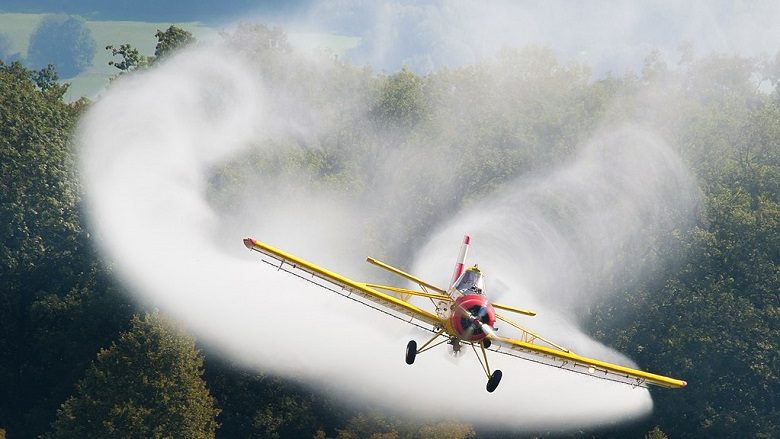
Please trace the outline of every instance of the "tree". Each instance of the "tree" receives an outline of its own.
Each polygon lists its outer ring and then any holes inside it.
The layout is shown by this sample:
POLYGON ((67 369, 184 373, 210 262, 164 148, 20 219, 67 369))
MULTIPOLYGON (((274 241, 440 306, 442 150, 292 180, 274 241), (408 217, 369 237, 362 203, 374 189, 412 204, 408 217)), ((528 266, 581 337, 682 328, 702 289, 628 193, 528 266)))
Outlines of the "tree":
POLYGON ((427 424, 385 416, 379 412, 370 412, 368 413, 359 413, 350 419, 344 429, 338 429, 337 439, 356 439, 361 438, 384 439, 412 438, 417 439, 438 439, 442 438, 462 439, 473 438, 476 434, 472 426, 468 424, 451 421, 443 421, 427 424))
POLYGON ((111 52, 113 57, 120 56, 122 61, 110 61, 108 64, 115 67, 120 70, 120 74, 142 68, 147 68, 156 61, 165 57, 177 50, 196 41, 190 32, 172 25, 165 32, 158 29, 154 36, 157 38, 157 43, 154 56, 148 56, 141 54, 138 49, 129 44, 122 44, 118 47, 111 45, 106 46, 105 49, 111 52))
POLYGON ((156 46, 154 55, 156 59, 160 59, 181 48, 195 41, 193 35, 188 31, 187 31, 173 25, 164 31, 157 30, 155 37, 157 38, 158 42, 156 46))
POLYGON ((64 78, 70 78, 74 77, 91 65, 96 49, 96 45, 90 31, 86 26, 83 18, 76 16, 69 16, 61 15, 49 15, 43 18, 41 22, 31 36, 27 56, 27 61, 29 65, 40 68, 52 63, 64 78))
POLYGON ((103 265, 99 264, 79 215, 80 200, 78 186, 74 173, 74 157, 68 140, 85 105, 83 101, 67 104, 61 99, 68 86, 56 83, 56 71, 48 67, 40 71, 28 70, 18 62, 7 65, 0 61, 0 238, 0 375, 0 423, 13 437, 35 437, 49 424, 57 407, 71 391, 71 387, 98 347, 107 343, 119 330, 126 312, 126 302, 111 285, 103 265))
MULTIPOLYGON (((777 154, 780 137, 777 121, 780 111, 771 96, 764 95, 751 86, 753 64, 743 59, 724 58, 716 56, 693 64, 680 80, 685 101, 673 104, 685 108, 676 141, 699 180, 707 207, 691 230, 677 230, 672 234, 679 243, 668 259, 675 262, 658 271, 659 278, 621 294, 609 306, 594 313, 601 337, 648 369, 673 371, 691 384, 682 392, 653 391, 656 407, 652 421, 677 436, 728 437, 736 432, 745 437, 778 437, 778 414, 780 329, 777 324, 780 305, 780 281, 777 250, 780 246, 780 165, 777 154)), ((681 74, 669 71, 665 75, 681 74)))
POLYGON ((423 88, 424 84, 423 79, 403 68, 400 72, 386 78, 383 85, 379 101, 372 111, 372 115, 381 127, 410 130, 425 117, 428 110, 423 88))
POLYGON ((64 403, 58 411, 49 438, 82 437, 124 437, 152 438, 173 437, 204 438, 214 437, 218 425, 215 418, 219 412, 203 378, 203 358, 196 348, 194 339, 173 326, 158 313, 133 316, 130 329, 108 348, 101 350, 84 378, 76 385, 76 393, 64 403))
POLYGON ((311 437, 319 430, 332 431, 339 422, 331 419, 338 410, 333 402, 324 394, 314 392, 295 382, 259 373, 254 373, 240 367, 209 357, 206 361, 206 372, 205 376, 221 410, 218 420, 221 425, 216 437, 266 438, 311 437))
POLYGON ((114 45, 109 45, 104 49, 111 51, 113 57, 120 56, 122 60, 118 62, 111 60, 108 64, 115 67, 120 70, 120 74, 126 72, 135 70, 139 68, 146 68, 153 61, 153 57, 142 55, 139 50, 128 44, 122 44, 117 49, 114 45))
POLYGON ((668 436, 661 430, 659 426, 656 426, 644 436, 644 439, 668 439, 668 436))

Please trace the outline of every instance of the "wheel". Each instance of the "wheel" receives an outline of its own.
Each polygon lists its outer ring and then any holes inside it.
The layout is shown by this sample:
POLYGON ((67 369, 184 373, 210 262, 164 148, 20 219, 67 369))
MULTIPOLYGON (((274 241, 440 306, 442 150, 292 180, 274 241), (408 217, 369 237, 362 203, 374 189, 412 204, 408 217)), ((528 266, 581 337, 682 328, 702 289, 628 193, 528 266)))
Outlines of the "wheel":
POLYGON ((487 391, 492 393, 497 387, 498 386, 500 382, 502 377, 502 373, 501 370, 495 370, 489 379, 486 387, 487 391))
POLYGON ((490 348, 490 347, 492 343, 490 339, 486 338, 482 340, 483 346, 486 349, 490 348))
POLYGON ((408 342, 406 349, 406 353, 405 360, 406 358, 406 363, 410 365, 414 363, 417 352, 417 345, 416 341, 412 340, 408 342))

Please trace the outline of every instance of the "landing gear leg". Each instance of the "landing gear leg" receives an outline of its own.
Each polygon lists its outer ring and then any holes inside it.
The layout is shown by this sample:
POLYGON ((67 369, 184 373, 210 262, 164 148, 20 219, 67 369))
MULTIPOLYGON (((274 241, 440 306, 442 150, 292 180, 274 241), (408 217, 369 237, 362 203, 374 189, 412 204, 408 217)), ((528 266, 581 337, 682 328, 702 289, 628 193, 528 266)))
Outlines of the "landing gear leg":
POLYGON ((472 347, 485 373, 488 378, 488 381, 486 386, 486 390, 491 393, 496 389, 500 382, 502 377, 502 373, 500 370, 496 370, 491 373, 490 368, 488 361, 485 343, 479 343, 480 348, 482 356, 477 353, 473 343, 472 347))

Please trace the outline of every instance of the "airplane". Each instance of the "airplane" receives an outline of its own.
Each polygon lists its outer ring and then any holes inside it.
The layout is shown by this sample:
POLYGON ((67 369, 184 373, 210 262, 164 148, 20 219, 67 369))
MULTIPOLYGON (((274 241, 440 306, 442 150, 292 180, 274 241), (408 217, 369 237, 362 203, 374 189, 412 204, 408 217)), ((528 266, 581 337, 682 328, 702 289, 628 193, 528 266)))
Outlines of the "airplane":
POLYGON ((465 263, 471 239, 467 234, 464 238, 449 287, 445 290, 392 266, 370 257, 366 261, 416 284, 421 290, 415 290, 353 280, 252 238, 243 239, 245 247, 271 258, 262 261, 290 274, 432 333, 432 337, 419 346, 415 340, 408 341, 405 354, 405 363, 412 365, 419 354, 446 343, 457 353, 467 345, 473 350, 487 377, 486 391, 493 392, 498 387, 503 375, 501 370, 491 370, 487 352, 491 351, 595 377, 639 387, 658 386, 668 388, 680 388, 688 385, 685 381, 578 355, 505 317, 496 310, 532 317, 537 314, 532 311, 490 301, 485 294, 484 274, 476 264, 467 268, 465 263), (495 325, 497 320, 507 323, 521 334, 516 338, 499 336, 495 325), (434 307, 433 313, 410 302, 411 297, 428 298, 434 307))

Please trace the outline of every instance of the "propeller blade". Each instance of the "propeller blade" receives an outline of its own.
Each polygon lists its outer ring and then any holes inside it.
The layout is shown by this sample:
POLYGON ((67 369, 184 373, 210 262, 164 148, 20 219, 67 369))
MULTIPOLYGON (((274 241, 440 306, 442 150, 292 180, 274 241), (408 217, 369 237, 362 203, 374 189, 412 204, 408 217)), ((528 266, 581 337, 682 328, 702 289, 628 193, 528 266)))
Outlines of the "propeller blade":
POLYGON ((497 336, 494 329, 489 325, 481 322, 481 328, 483 332, 484 333, 490 338, 496 338, 497 336))

